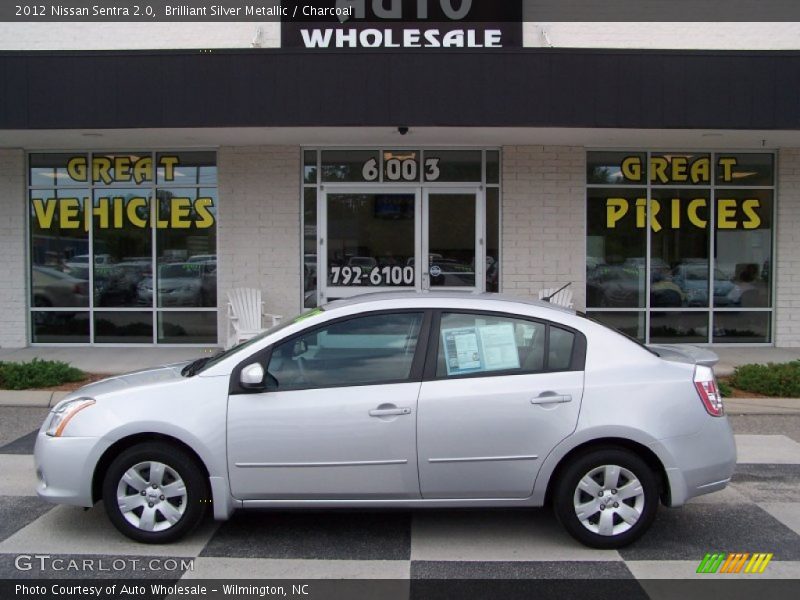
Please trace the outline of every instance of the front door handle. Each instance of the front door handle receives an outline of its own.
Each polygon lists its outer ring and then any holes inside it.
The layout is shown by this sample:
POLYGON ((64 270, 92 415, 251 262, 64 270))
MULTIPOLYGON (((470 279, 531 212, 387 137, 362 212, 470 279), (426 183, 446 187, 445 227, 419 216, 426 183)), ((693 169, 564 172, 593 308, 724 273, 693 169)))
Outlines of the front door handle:
POLYGON ((530 400, 531 404, 539 405, 550 404, 564 403, 572 401, 572 396, 568 394, 557 394, 550 392, 546 392, 530 400))
POLYGON ((397 407, 393 408, 384 408, 374 409, 369 411, 369 415, 372 417, 377 417, 396 416, 407 415, 411 414, 411 409, 406 407, 397 407))

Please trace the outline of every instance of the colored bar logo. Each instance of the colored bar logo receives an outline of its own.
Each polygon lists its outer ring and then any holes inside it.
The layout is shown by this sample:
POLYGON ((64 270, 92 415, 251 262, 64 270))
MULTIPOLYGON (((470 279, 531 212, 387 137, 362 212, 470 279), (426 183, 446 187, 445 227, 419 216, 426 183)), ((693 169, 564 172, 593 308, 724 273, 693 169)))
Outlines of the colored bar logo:
POLYGON ((773 553, 707 553, 700 563, 696 571, 697 573, 706 574, 734 574, 743 573, 750 574, 763 573, 769 563, 773 557, 773 553))

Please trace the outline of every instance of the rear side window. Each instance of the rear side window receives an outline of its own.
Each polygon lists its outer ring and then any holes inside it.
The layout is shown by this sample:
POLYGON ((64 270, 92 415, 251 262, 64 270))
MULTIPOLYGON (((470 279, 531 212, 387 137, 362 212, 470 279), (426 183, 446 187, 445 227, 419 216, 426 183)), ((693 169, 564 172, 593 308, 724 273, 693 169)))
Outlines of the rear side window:
POLYGON ((277 380, 279 392, 286 390, 374 384, 403 381, 409 379, 424 313, 399 313, 364 316, 334 323, 300 336, 278 345, 273 349, 267 371, 277 380))
POLYGON ((565 370, 569 368, 572 361, 573 349, 575 341, 575 334, 559 327, 551 326, 550 329, 548 359, 548 370, 565 370))
POLYGON ((497 315, 457 313, 443 313, 440 320, 436 374, 437 378, 479 374, 519 374, 569 370, 572 366, 577 334, 566 329, 547 323, 497 315))
POLYGON ((540 323, 504 317, 468 314, 443 313, 441 318, 436 377, 445 377, 496 371, 537 372, 544 370, 545 340, 546 325, 540 323))

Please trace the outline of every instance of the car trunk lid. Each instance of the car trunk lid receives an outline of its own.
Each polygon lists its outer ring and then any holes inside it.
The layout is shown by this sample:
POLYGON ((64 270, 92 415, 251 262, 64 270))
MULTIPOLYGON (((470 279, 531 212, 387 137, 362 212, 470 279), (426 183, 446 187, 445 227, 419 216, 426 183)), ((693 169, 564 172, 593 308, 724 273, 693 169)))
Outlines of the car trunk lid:
POLYGON ((658 354, 662 359, 674 362, 679 362, 713 367, 719 360, 718 355, 709 349, 695 346, 687 345, 653 344, 648 344, 647 347, 658 354))

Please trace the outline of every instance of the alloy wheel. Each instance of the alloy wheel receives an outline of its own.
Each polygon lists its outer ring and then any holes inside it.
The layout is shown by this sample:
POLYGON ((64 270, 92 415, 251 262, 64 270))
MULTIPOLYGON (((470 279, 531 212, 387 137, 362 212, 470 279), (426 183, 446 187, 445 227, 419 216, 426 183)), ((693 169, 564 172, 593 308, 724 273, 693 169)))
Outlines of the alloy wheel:
POLYGON ((184 481, 175 469, 161 462, 155 461, 144 461, 136 464, 123 473, 117 487, 117 501, 121 514, 132 525, 141 531, 157 532, 169 529, 181 520, 187 508, 187 490, 184 481))
POLYGON ((573 502, 575 513, 580 523, 591 532, 605 536, 615 536, 627 531, 637 523, 642 515, 645 505, 645 494, 642 484, 632 471, 614 464, 595 467, 580 479, 574 491, 573 502))

